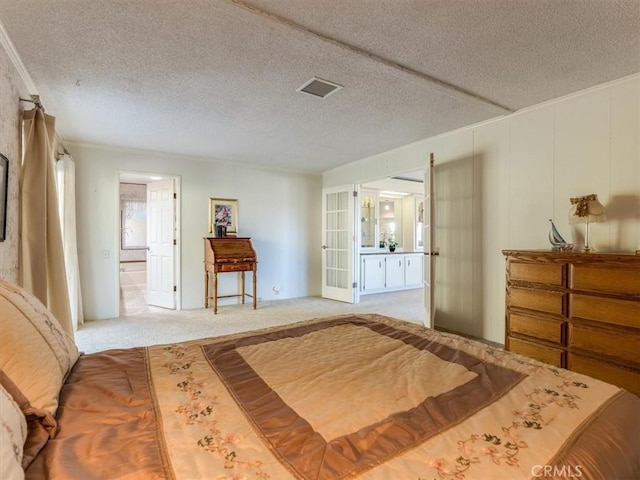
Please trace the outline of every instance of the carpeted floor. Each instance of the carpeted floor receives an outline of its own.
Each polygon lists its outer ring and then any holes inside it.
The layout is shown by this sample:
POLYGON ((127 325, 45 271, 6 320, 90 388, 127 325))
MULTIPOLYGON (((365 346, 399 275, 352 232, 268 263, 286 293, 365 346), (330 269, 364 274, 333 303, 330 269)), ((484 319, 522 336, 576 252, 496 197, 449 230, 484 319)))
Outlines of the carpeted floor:
POLYGON ((76 343, 81 351, 88 353, 110 349, 178 342, 197 338, 210 337, 267 327, 286 324, 319 317, 347 313, 376 313, 421 324, 425 316, 422 299, 422 289, 409 290, 373 295, 363 295, 359 304, 349 304, 316 297, 306 297, 294 299, 259 302, 257 310, 253 310, 250 303, 239 305, 220 306, 215 316, 211 308, 176 311, 139 305, 122 310, 127 315, 114 319, 87 321, 75 334, 76 343))

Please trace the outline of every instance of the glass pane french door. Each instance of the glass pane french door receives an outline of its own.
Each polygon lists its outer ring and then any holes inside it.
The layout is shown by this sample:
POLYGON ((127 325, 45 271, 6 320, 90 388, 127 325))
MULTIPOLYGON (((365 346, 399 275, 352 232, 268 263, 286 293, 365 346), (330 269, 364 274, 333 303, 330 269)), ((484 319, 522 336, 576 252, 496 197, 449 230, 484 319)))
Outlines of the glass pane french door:
POLYGON ((355 296, 357 292, 354 288, 354 195, 354 185, 323 189, 322 260, 322 297, 352 303, 356 301, 355 296))
POLYGON ((429 328, 434 328, 435 312, 435 259, 437 255, 437 249, 434 244, 435 209, 434 194, 434 156, 432 153, 425 170, 424 187, 424 222, 423 226, 424 230, 423 239, 424 250, 423 275, 423 284, 425 313, 424 322, 425 326, 429 328))

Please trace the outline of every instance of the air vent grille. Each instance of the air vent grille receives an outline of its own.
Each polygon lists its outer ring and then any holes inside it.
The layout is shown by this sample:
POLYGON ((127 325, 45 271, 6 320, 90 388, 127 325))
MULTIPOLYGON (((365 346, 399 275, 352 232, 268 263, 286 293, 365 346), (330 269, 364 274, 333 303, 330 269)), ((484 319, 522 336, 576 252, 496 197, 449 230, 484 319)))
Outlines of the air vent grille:
POLYGON ((314 96, 318 98, 325 98, 330 95, 342 88, 340 85, 324 80, 315 77, 310 80, 297 89, 298 92, 305 93, 314 96))
POLYGON ((423 179, 415 178, 411 177, 399 176, 393 176, 390 178, 397 180, 405 181, 410 182, 420 183, 424 183, 423 179))

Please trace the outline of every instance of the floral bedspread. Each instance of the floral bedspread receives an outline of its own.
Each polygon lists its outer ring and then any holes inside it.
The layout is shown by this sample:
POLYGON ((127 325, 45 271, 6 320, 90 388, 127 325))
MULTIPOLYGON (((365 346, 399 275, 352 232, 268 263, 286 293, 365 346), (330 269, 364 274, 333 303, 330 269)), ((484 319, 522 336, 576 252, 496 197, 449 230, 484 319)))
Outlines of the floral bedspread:
POLYGON ((283 327, 183 343, 82 355, 63 389, 58 417, 59 432, 27 472, 29 478, 156 478, 233 480, 332 479, 418 479, 634 478, 640 470, 638 438, 639 398, 614 386, 453 335, 444 334, 378 315, 349 315, 309 321, 283 327))

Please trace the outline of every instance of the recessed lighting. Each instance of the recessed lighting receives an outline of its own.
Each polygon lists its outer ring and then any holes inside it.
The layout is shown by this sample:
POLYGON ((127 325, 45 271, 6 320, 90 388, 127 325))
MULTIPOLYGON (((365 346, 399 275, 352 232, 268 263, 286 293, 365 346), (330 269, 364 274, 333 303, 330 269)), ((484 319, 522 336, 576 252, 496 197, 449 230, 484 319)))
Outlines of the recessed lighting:
POLYGON ((379 193, 381 197, 388 197, 393 198, 402 197, 410 194, 405 192, 387 191, 380 191, 379 193))

